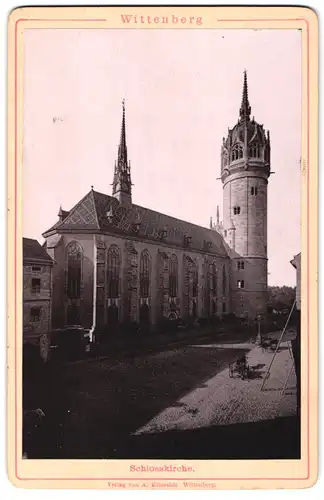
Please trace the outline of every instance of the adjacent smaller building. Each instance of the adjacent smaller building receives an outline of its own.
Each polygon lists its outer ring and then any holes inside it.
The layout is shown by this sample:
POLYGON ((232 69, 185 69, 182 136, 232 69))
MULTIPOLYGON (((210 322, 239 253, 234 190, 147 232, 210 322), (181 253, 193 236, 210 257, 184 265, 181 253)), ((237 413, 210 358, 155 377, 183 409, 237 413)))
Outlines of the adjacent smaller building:
POLYGON ((41 350, 41 356, 46 360, 48 352, 48 344, 49 336, 52 327, 51 323, 52 297, 52 273, 53 261, 46 251, 37 240, 27 238, 23 238, 23 343, 40 344, 41 350))

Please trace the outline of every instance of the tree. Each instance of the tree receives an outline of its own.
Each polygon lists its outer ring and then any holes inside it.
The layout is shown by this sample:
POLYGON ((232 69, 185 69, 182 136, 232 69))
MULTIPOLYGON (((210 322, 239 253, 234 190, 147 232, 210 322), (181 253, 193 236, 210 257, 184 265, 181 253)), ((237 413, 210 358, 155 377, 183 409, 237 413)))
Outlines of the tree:
POLYGON ((271 310, 284 311, 282 310, 286 309, 290 310, 292 306, 296 296, 296 287, 282 286, 273 286, 268 288, 269 296, 269 300, 268 305, 271 310))

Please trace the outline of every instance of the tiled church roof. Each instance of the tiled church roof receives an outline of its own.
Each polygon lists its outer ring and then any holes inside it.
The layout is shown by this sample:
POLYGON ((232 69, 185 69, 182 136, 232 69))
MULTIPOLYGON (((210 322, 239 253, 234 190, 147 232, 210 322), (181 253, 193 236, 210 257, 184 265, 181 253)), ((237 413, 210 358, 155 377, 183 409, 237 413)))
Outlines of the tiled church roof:
POLYGON ((206 228, 133 204, 129 208, 122 206, 116 198, 91 190, 83 199, 72 208, 64 220, 58 222, 42 235, 47 236, 56 231, 60 232, 72 230, 77 231, 83 231, 100 230, 106 233, 113 233, 123 236, 132 235, 144 240, 162 241, 168 246, 184 247, 225 257, 227 253, 221 235, 214 230, 206 228))

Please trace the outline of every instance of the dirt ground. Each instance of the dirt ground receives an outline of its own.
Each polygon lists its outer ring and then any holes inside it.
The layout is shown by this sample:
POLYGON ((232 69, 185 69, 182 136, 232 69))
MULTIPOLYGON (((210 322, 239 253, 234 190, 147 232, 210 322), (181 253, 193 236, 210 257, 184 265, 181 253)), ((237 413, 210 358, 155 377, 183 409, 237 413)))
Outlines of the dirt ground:
POLYGON ((206 381, 215 376, 246 351, 239 349, 204 349, 193 346, 191 342, 183 340, 158 349, 131 349, 124 352, 112 352, 103 358, 82 360, 63 364, 52 363, 41 366, 26 367, 24 378, 24 408, 41 408, 45 414, 43 421, 29 432, 24 432, 24 448, 30 458, 60 458, 64 459, 107 458, 246 458, 297 458, 299 451, 299 428, 297 420, 293 417, 254 423, 220 426, 176 432, 166 432, 159 435, 133 436, 135 432, 166 408, 177 405, 177 401, 190 392, 204 385, 206 381))
POLYGON ((51 458, 94 458, 113 457, 120 454, 119 450, 124 448, 123 441, 128 439, 129 435, 147 422, 163 409, 173 404, 182 396, 200 385, 220 371, 243 352, 232 350, 206 350, 187 346, 183 346, 175 349, 129 358, 120 355, 118 359, 86 360, 61 366, 57 365, 47 366, 43 374, 35 380, 32 391, 34 407, 41 407, 45 414, 44 424, 38 429, 33 439, 29 440, 29 457, 40 456, 51 458), (37 401, 37 393, 41 394, 37 401))

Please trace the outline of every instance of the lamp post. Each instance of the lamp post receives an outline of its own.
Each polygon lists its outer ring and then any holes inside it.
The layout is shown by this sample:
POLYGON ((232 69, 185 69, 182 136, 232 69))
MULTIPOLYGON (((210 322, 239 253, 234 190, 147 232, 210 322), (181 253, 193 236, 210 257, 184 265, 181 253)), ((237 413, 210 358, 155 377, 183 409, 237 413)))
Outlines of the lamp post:
MULTIPOLYGON (((256 345, 261 345, 262 341, 261 334, 261 322, 263 318, 264 317, 260 314, 258 314, 256 318, 258 325, 258 330, 256 340, 256 345)), ((261 282, 257 282, 257 284, 262 285, 266 285, 266 286, 268 290, 268 286, 267 282, 259 281, 261 282)), ((268 275, 271 273, 267 273, 268 275)))
POLYGON ((261 326, 262 316, 259 314, 256 319, 257 319, 258 326, 258 330, 256 340, 256 345, 261 345, 262 341, 261 336, 261 326))

